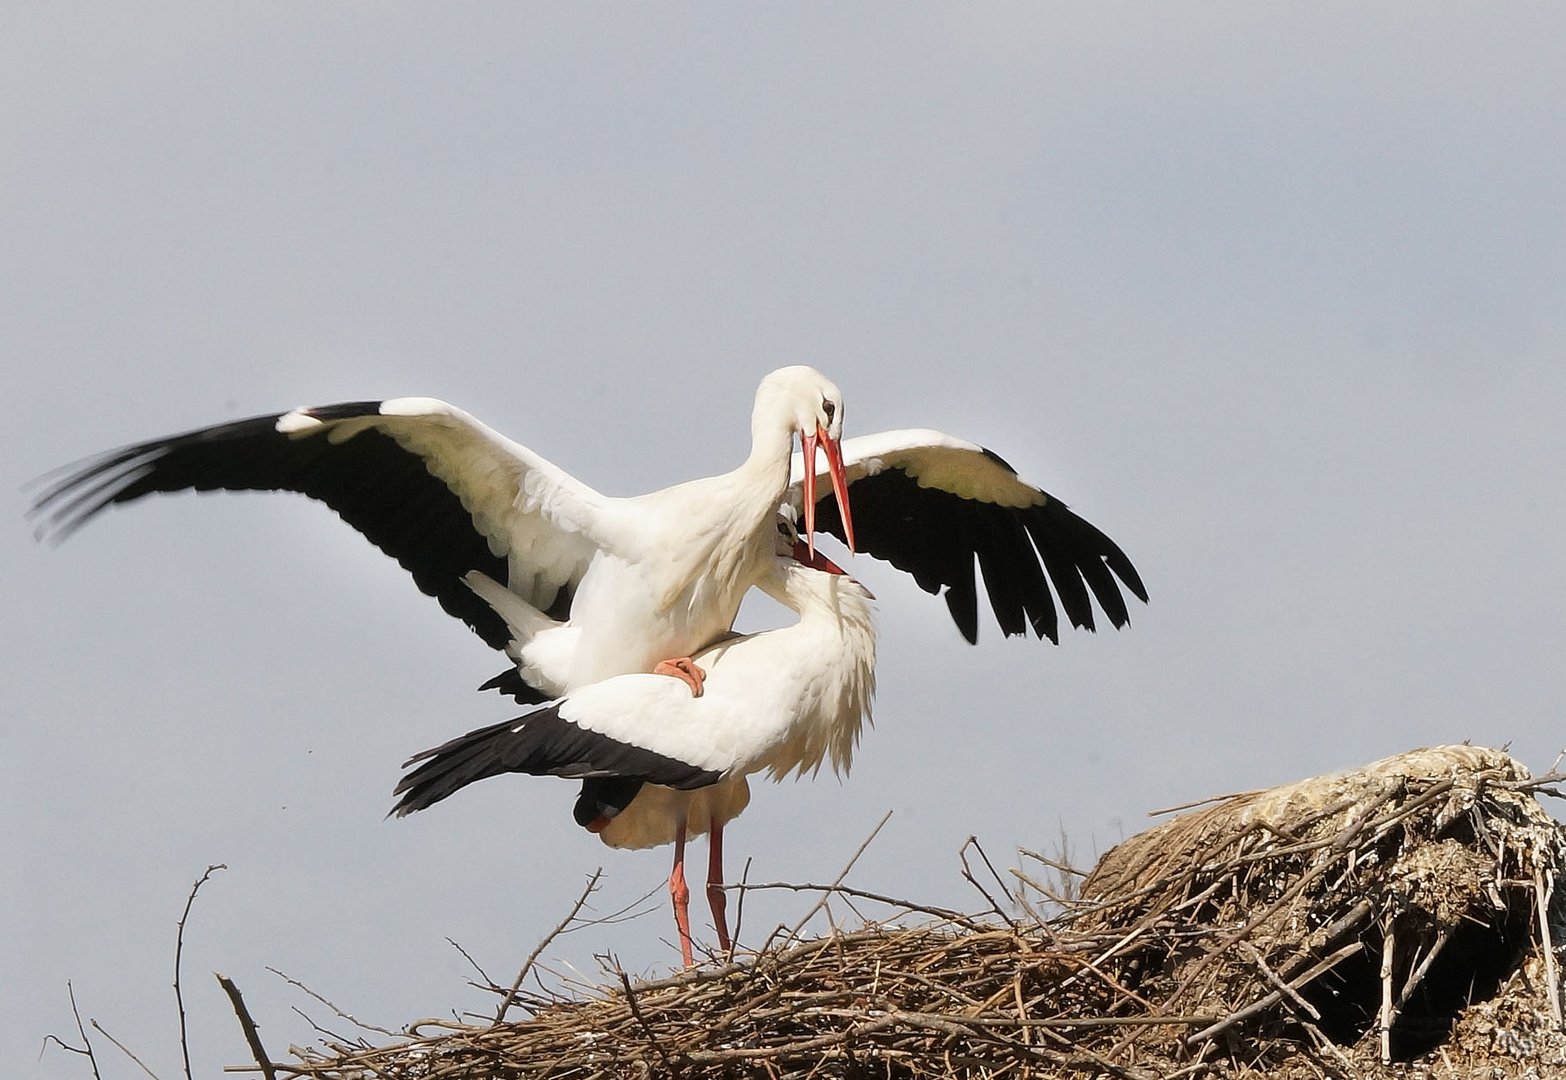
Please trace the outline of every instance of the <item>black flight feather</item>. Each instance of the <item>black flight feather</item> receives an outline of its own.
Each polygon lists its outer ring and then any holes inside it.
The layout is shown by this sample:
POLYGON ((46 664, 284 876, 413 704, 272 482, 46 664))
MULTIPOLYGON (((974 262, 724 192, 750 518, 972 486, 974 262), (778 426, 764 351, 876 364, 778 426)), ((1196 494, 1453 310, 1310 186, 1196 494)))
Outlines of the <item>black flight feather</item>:
MULTIPOLYGON (((1094 599, 1115 628, 1130 621, 1122 586, 1145 603, 1147 591, 1129 558, 1108 536, 1047 494, 1042 505, 1012 508, 967 498, 932 487, 923 487, 904 469, 889 466, 877 474, 858 478, 850 488, 858 549, 911 574, 923 590, 943 595, 954 622, 966 640, 976 643, 978 630, 976 573, 982 573, 989 604, 1004 636, 1033 633, 1059 643, 1059 611, 1076 628, 1094 630, 1094 599)), ((817 500, 817 529, 846 539, 835 494, 828 490, 817 500)), ((1001 458, 986 449, 985 456, 1012 473, 1001 458)))
MULTIPOLYGON (((507 560, 494 554, 457 496, 428 470, 423 459, 380 431, 369 428, 342 442, 332 442, 324 432, 292 436, 276 430, 281 414, 246 419, 136 444, 83 461, 39 495, 31 512, 44 518, 38 533, 61 540, 109 506, 133 501, 153 493, 224 490, 294 491, 320 501, 406 569, 423 592, 436 598, 448 613, 462 620, 493 648, 503 649, 510 638, 504 621, 461 580, 466 573, 477 570, 501 583, 509 580, 507 560)), ((307 409, 308 415, 327 421, 379 415, 380 402, 366 400, 307 409)), ((550 611, 568 611, 571 589, 562 589, 550 611)))
POLYGON ((393 793, 401 797, 391 812, 398 817, 426 808, 478 780, 507 773, 560 776, 570 778, 608 778, 653 783, 689 791, 716 783, 723 775, 583 728, 559 716, 559 703, 535 711, 523 717, 478 729, 410 758, 403 767, 416 766, 402 778, 393 793))

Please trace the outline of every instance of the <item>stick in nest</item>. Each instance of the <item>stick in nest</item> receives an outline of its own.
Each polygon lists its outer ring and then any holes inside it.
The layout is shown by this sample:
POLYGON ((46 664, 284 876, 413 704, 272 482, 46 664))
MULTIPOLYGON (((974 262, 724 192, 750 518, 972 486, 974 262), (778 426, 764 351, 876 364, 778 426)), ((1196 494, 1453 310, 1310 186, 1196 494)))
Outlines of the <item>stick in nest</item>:
POLYGON ((566 931, 585 905, 588 899, 597 888, 603 873, 601 866, 593 874, 566 916, 537 946, 528 957, 505 995, 493 1020, 493 1024, 500 1024, 514 1001, 523 982, 545 948, 566 931))
POLYGON ((364 1030, 397 1038, 401 1033, 382 1027, 365 1023, 348 1013, 302 982, 291 977, 277 968, 268 966, 266 970, 330 1009, 340 1018, 345 1020, 364 1030))
POLYGON ((817 901, 786 935, 791 939, 795 939, 803 928, 826 903, 833 890, 837 888, 892 816, 893 810, 888 810, 857 849, 847 863, 835 878, 830 889, 824 891, 817 901))

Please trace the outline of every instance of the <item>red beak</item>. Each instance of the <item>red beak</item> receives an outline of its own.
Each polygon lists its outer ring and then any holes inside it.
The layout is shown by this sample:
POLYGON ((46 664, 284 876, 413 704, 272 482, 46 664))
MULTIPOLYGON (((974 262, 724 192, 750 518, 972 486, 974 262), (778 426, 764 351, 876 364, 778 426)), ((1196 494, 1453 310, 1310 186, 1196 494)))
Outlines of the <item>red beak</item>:
POLYGON ((816 451, 818 444, 826 454, 829 473, 844 529, 846 542, 851 552, 856 551, 853 527, 847 492, 847 485, 839 442, 833 438, 818 424, 816 431, 810 434, 801 433, 804 464, 803 487, 806 541, 810 556, 814 558, 814 546, 816 491, 816 451))
POLYGON ((804 540, 799 540, 793 545, 792 556, 797 562, 814 569, 828 573, 846 576, 846 572, 824 555, 811 551, 804 540))

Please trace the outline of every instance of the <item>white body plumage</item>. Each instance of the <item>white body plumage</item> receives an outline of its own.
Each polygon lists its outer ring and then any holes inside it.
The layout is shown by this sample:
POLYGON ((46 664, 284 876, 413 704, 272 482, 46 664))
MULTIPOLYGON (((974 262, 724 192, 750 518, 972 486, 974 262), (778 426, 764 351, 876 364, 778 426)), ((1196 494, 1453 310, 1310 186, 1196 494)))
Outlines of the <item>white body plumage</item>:
MULTIPOLYGON (((684 791, 648 783, 598 834, 614 847, 639 848, 672 843, 681 825, 693 836, 734 818, 749 800, 746 776, 765 770, 775 779, 815 772, 828 760, 838 774, 847 773, 862 726, 871 717, 876 640, 869 593, 849 576, 810 568, 787 557, 771 556, 759 586, 798 615, 798 621, 782 628, 725 639, 692 657, 708 673, 701 697, 693 697, 686 684, 663 675, 627 674, 584 686, 566 695, 554 709, 560 719, 612 742, 645 750, 721 775, 713 785, 684 791)), ((537 658, 536 641, 548 647, 568 641, 569 627, 558 627, 493 584, 479 581, 474 586, 493 603, 514 629, 516 654, 537 658)))

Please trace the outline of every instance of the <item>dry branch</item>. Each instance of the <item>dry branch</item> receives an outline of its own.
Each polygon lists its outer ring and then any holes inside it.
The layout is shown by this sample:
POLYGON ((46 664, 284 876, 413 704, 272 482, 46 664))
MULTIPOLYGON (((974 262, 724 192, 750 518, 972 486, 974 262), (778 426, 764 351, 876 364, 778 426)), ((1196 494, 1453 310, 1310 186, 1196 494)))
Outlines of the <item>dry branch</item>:
POLYGON ((257 1027, 243 1000, 241 992, 235 983, 224 975, 215 973, 215 977, 228 998, 256 1063, 266 1080, 276 1080, 276 1067, 270 1063, 270 1059, 260 1039, 257 1027))
POLYGON ((195 881, 189 893, 182 913, 177 923, 173 986, 179 1022, 179 1037, 185 1080, 192 1080, 188 1040, 187 1019, 181 985, 181 970, 185 928, 197 895, 202 887, 215 871, 228 869, 225 864, 213 864, 208 866, 201 876, 195 881))

